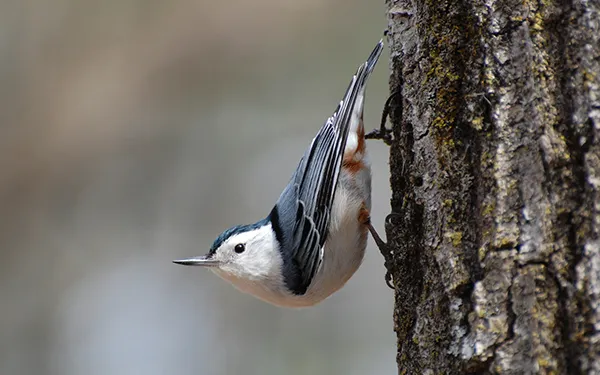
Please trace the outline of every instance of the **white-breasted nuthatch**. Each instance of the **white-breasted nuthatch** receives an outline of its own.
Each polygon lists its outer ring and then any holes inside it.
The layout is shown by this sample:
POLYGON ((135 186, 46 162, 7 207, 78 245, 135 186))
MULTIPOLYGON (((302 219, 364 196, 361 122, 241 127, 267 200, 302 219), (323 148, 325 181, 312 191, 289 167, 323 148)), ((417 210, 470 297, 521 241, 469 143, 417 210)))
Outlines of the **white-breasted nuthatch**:
POLYGON ((173 261, 178 264, 207 267, 239 289, 275 305, 287 307, 301 307, 315 305, 341 288, 357 270, 362 262, 367 242, 368 231, 376 235, 370 223, 371 191, 371 171, 365 145, 363 115, 366 82, 373 70, 383 49, 381 40, 365 62, 358 69, 333 115, 324 124, 305 153, 291 179, 268 216, 254 224, 235 226, 219 235, 206 256, 173 261))

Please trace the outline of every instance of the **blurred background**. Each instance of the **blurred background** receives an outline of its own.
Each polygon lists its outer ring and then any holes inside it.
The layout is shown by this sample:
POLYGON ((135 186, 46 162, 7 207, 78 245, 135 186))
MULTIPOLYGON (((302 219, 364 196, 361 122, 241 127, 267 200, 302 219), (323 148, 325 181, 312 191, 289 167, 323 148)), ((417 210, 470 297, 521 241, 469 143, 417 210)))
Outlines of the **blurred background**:
MULTIPOLYGON (((241 293, 206 270, 172 265, 171 259, 204 254, 221 231, 234 224, 254 222, 268 213, 315 133, 336 106, 358 64, 362 63, 381 36, 386 24, 383 2, 328 0, 267 0, 214 2, 183 0, 162 1, 140 0, 4 0, 0 6, 0 326, 0 374, 104 375, 137 374, 379 374, 395 373, 395 338, 392 321, 393 292, 385 286, 382 256, 370 240, 364 265, 342 290, 314 308, 298 310, 276 308, 241 293)), ((380 142, 368 142, 373 165, 373 213, 375 226, 382 232, 384 216, 389 212, 387 147, 380 142)), ((365 119, 368 131, 377 125, 387 93, 387 58, 384 54, 369 86, 365 119)))

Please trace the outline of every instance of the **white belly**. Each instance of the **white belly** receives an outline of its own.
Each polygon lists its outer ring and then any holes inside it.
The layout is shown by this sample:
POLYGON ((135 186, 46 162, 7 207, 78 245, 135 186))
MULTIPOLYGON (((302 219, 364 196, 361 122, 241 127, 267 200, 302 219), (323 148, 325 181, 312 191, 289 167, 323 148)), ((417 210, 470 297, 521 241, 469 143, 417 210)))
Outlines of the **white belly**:
POLYGON ((286 293, 274 298, 267 296, 261 297, 272 303, 287 307, 305 307, 314 305, 320 302, 343 287, 360 266, 363 260, 368 236, 368 228, 358 220, 360 211, 363 206, 370 211, 371 203, 371 176, 369 162, 365 157, 364 161, 367 167, 357 174, 353 176, 341 174, 332 209, 328 238, 325 244, 322 263, 320 268, 306 293, 302 295, 294 295, 286 293))
POLYGON ((360 211, 363 206, 370 211, 370 169, 365 169, 362 176, 355 176, 351 179, 347 176, 342 176, 334 201, 332 209, 332 218, 330 223, 328 239, 325 244, 322 264, 313 282, 305 295, 313 304, 326 298, 344 286, 345 284, 357 270, 362 263, 367 242, 367 227, 358 220, 360 211), (363 181, 366 177, 369 181, 363 181))

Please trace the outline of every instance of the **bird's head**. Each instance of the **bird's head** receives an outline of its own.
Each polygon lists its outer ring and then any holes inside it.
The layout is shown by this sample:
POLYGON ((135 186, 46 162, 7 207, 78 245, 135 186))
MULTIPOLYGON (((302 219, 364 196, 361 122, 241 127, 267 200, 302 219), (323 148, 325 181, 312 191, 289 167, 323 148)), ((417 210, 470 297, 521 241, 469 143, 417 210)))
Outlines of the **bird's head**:
POLYGON ((281 257, 279 253, 277 241, 270 222, 264 220, 256 224, 235 226, 221 233, 214 242, 207 254, 203 256, 172 261, 182 265, 208 267, 219 275, 228 279, 233 278, 256 281, 272 277, 281 272, 281 257))

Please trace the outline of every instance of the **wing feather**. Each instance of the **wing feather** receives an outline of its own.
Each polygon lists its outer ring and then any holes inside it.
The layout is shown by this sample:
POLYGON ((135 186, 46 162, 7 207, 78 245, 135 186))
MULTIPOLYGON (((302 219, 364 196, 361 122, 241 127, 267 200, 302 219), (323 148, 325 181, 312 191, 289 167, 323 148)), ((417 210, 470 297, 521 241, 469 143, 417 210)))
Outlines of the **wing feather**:
POLYGON ((278 240, 281 246, 286 278, 285 282, 288 288, 298 294, 304 294, 318 270, 323 256, 323 247, 328 235, 331 210, 336 190, 352 116, 357 110, 362 111, 362 99, 357 101, 358 97, 364 90, 366 81, 373 69, 383 49, 383 45, 381 41, 373 51, 366 62, 359 67, 336 110, 320 129, 302 158, 290 182, 281 195, 270 216, 278 240))

